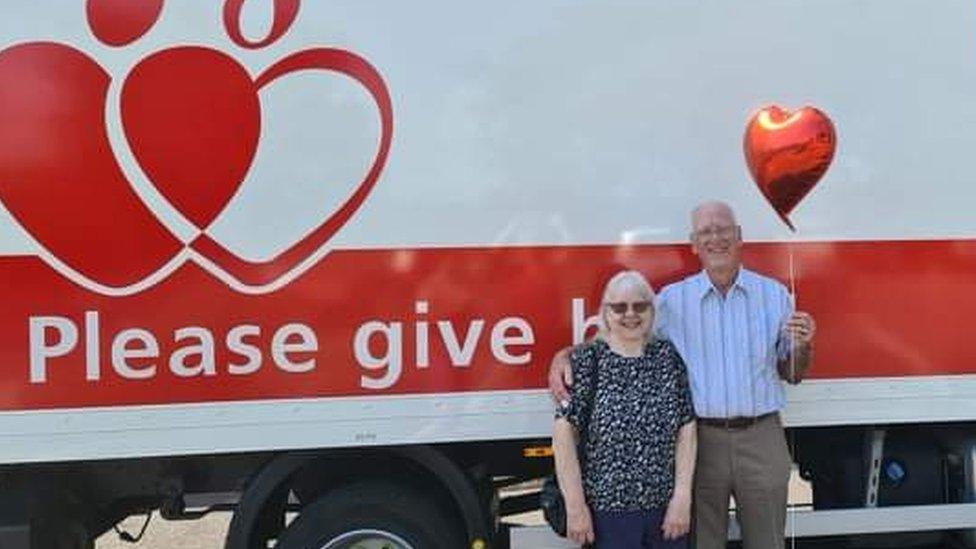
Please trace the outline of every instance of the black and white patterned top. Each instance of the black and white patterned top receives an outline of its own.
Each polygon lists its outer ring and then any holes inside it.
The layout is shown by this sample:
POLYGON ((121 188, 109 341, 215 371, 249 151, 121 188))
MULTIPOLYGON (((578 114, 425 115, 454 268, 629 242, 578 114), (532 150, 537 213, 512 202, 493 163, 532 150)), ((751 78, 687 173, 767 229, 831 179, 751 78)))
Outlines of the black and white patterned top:
POLYGON ((673 492, 676 437, 679 428, 695 418, 685 365, 672 344, 666 340, 657 340, 646 345, 641 357, 627 357, 617 354, 601 339, 575 347, 570 358, 574 378, 570 403, 557 409, 556 416, 565 418, 578 429, 588 429, 582 473, 586 499, 592 509, 598 511, 623 511, 646 510, 667 506, 673 492))

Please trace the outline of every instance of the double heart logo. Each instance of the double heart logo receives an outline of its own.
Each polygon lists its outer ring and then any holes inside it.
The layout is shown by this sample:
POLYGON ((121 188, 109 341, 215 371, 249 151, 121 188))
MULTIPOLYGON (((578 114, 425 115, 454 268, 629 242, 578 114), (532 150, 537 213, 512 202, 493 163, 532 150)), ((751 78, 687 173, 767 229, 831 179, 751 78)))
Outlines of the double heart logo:
MULTIPOLYGON (((205 46, 179 46, 157 51, 140 60, 125 78, 119 98, 124 135, 136 161, 160 194, 200 231, 189 243, 179 240, 138 196, 123 173, 111 147, 105 124, 105 108, 111 77, 92 57, 68 45, 51 42, 32 42, 12 46, 0 52, 0 200, 17 221, 47 253, 51 262, 103 288, 114 289, 136 286, 190 256, 211 265, 249 288, 265 287, 283 278, 319 250, 360 208, 378 180, 389 154, 393 128, 393 110, 389 91, 380 73, 364 58, 345 49, 318 47, 295 52, 277 61, 254 78, 232 56, 205 46), (261 104, 258 94, 266 86, 301 71, 329 71, 350 77, 368 91, 378 110, 381 130, 376 154, 356 189, 315 227, 267 262, 254 262, 240 258, 205 232, 238 191, 253 161, 261 133, 261 104)), ((110 46, 125 46, 148 32, 160 16, 164 0, 87 0, 88 25, 97 39, 110 46)), ((244 0, 226 0, 222 19, 228 35, 239 47, 254 49, 273 43, 285 33, 298 15, 300 0, 274 0, 274 19, 268 37, 252 42, 241 34, 239 21, 244 0)))

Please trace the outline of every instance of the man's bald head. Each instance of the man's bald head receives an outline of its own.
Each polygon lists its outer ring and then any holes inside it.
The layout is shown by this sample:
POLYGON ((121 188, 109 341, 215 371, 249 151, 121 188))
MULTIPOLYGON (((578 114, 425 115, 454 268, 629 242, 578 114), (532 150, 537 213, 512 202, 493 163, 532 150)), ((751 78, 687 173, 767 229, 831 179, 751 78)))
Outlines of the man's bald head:
POLYGON ((691 223, 692 231, 696 230, 697 226, 700 226, 703 218, 710 218, 723 217, 727 219, 731 225, 738 225, 734 211, 730 205, 725 202, 717 200, 710 200, 701 203, 694 208, 691 213, 691 223))
POLYGON ((691 211, 691 241, 693 251, 698 257, 716 285, 721 280, 723 284, 730 282, 737 273, 741 264, 741 250, 742 246, 741 231, 737 223, 733 209, 727 203, 720 201, 708 201, 700 204, 691 211))

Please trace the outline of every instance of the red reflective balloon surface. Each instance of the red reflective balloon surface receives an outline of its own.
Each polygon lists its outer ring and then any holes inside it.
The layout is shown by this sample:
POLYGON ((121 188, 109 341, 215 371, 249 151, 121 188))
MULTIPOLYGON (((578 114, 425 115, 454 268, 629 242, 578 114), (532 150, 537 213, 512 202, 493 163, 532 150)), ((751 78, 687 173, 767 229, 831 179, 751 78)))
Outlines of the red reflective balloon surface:
POLYGON ((791 230, 796 230, 787 216, 813 188, 826 172, 833 158, 836 148, 836 136, 833 124, 827 115, 819 109, 808 106, 792 113, 778 106, 769 106, 758 111, 748 122, 745 133, 743 146, 747 164, 753 178, 763 195, 791 230))

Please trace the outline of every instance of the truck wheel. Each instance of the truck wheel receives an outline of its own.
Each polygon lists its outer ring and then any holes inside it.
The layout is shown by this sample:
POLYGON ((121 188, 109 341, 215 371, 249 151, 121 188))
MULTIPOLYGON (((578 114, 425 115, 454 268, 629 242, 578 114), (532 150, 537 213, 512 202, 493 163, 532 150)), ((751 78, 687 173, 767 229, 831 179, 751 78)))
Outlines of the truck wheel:
POLYGON ((415 490, 401 485, 375 482, 364 482, 341 487, 327 493, 302 509, 301 513, 279 536, 275 549, 456 549, 467 545, 455 521, 438 505, 415 490))

